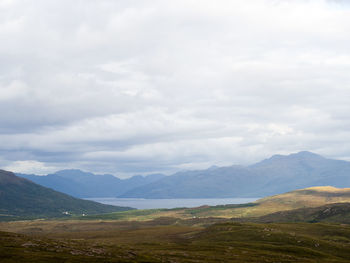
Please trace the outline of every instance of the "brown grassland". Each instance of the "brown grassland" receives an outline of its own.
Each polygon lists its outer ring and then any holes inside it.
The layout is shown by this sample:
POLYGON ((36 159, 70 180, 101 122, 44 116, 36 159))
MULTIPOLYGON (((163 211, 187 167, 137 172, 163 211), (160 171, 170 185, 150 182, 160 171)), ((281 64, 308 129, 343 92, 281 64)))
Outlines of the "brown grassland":
MULTIPOLYGON (((350 213, 346 203, 342 208, 342 216, 335 217, 339 222, 306 223, 302 222, 304 213, 309 219, 311 214, 304 211, 304 207, 313 207, 313 213, 323 213, 324 208, 317 209, 316 207, 329 204, 350 202, 350 189, 310 188, 262 199, 254 203, 242 205, 208 206, 189 209, 172 209, 138 210, 67 219, 0 222, 0 262, 167 262, 171 263, 180 262, 310 262, 350 262, 350 225, 341 223, 342 218, 350 218, 350 213), (259 223, 259 217, 275 212, 291 211, 295 208, 300 223, 259 223)), ((283 213, 278 217, 283 219, 283 213)))
POLYGON ((82 221, 78 220, 68 221, 29 221, 1 223, 0 229, 8 231, 0 233, 0 256, 1 262, 350 262, 350 229, 349 225, 333 224, 288 223, 282 224, 271 224, 220 222, 216 220, 174 220, 174 218, 160 218, 156 220, 140 222, 130 221, 104 221, 100 220, 82 221))

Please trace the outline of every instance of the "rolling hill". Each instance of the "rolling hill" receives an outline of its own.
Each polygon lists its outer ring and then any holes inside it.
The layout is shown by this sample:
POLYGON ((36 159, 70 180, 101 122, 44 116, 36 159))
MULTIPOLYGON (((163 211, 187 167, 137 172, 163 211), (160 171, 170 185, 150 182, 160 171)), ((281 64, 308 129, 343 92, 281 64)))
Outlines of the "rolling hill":
MULTIPOLYGON (((350 203, 350 188, 338 188, 327 186, 325 187, 314 187, 296 190, 285 193, 260 199, 255 202, 237 207, 233 205, 222 206, 222 211, 221 213, 229 215, 231 217, 239 218, 258 217, 276 212, 287 211, 304 208, 307 209, 318 207, 331 204, 342 203, 350 203)), ((215 209, 211 211, 211 215, 214 215, 215 209)), ((220 215, 220 211, 216 214, 220 215)))
POLYGON ((290 211, 297 209, 305 209, 305 211, 313 211, 312 209, 326 205, 343 204, 345 208, 350 201, 350 188, 338 188, 327 186, 325 187, 313 187, 291 191, 283 194, 268 197, 260 199, 253 203, 254 205, 250 207, 234 209, 236 213, 231 217, 258 217, 277 212, 290 211))
POLYGON ((294 209, 295 210, 282 211, 270 214, 257 218, 252 221, 263 223, 282 223, 286 222, 290 223, 295 222, 305 222, 316 223, 320 222, 335 223, 341 223, 350 224, 350 203, 336 203, 334 204, 329 204, 317 207, 313 207, 294 209))
POLYGON ((26 179, 21 178, 8 171, 0 170, 0 219, 33 218, 61 217, 71 215, 94 214, 108 213, 113 212, 130 210, 132 208, 106 205, 91 201, 81 200, 39 185, 32 182, 26 179))

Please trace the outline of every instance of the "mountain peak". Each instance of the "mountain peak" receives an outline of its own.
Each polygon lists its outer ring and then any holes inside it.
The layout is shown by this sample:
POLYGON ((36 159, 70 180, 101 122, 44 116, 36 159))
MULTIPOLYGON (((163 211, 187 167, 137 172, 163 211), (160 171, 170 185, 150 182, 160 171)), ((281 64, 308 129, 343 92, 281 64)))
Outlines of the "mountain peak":
POLYGON ((274 155, 269 158, 257 163, 252 165, 251 167, 259 167, 267 165, 271 165, 277 163, 291 162, 300 161, 306 161, 304 160, 311 161, 321 161, 325 158, 315 153, 307 151, 299 151, 301 152, 293 153, 288 155, 284 155, 278 154, 274 155))
POLYGON ((296 157, 301 158, 324 158, 322 156, 312 152, 308 151, 299 151, 301 152, 293 153, 292 153, 288 155, 284 155, 278 154, 274 155, 268 159, 267 160, 283 159, 294 158, 296 157))
POLYGON ((291 156, 297 156, 307 158, 311 158, 309 157, 316 158, 325 158, 323 157, 322 156, 312 152, 306 151, 300 151, 300 152, 288 155, 291 156))

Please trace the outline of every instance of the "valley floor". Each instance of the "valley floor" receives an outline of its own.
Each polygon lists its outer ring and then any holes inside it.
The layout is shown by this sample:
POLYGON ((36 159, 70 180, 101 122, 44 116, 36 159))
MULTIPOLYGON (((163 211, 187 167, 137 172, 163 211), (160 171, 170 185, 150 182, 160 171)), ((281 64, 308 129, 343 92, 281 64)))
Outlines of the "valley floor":
POLYGON ((30 221, 4 222, 0 223, 0 254, 0 262, 7 262, 170 262, 270 262, 350 262, 350 226, 345 224, 305 223, 275 223, 271 224, 249 223, 237 223, 223 219, 198 219, 182 220, 174 218, 160 218, 155 220, 141 222, 129 221, 88 220, 56 221, 30 221))

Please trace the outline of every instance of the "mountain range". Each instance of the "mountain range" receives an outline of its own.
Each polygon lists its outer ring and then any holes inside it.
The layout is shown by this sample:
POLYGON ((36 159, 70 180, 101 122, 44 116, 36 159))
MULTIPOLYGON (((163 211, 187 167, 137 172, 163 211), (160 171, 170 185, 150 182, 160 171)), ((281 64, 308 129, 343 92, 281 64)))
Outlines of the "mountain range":
POLYGON ((121 179, 109 174, 99 175, 75 169, 63 170, 44 176, 40 176, 32 174, 22 174, 18 173, 15 175, 25 178, 43 186, 80 198, 107 197, 116 197, 136 187, 140 187, 158 180, 166 176, 165 175, 159 174, 153 174, 146 176, 137 175, 127 179, 121 179))
POLYGON ((318 186, 350 187, 350 162, 339 160, 328 159, 316 154, 306 151, 285 156, 283 155, 275 155, 270 158, 249 166, 214 167, 206 170, 198 171, 179 172, 171 176, 166 177, 154 182, 131 190, 122 195, 122 197, 157 198, 213 198, 236 197, 260 197, 278 194, 302 188, 318 186))
POLYGON ((166 176, 158 174, 144 177, 140 176, 122 180, 110 175, 96 175, 76 170, 64 170, 51 175, 41 176, 17 174, 39 184, 79 197, 111 197, 136 198, 214 198, 237 197, 260 197, 278 194, 298 189, 316 186, 350 187, 350 162, 346 161, 329 159, 314 153, 305 151, 288 155, 275 155, 270 158, 249 166, 236 165, 225 167, 212 167, 205 170, 185 171, 166 176))
POLYGON ((108 213, 129 210, 132 208, 106 205, 91 201, 84 200, 76 198, 70 196, 36 184, 26 179, 18 177, 11 172, 0 170, 0 219, 35 218, 61 217, 71 215, 94 214, 108 213))

